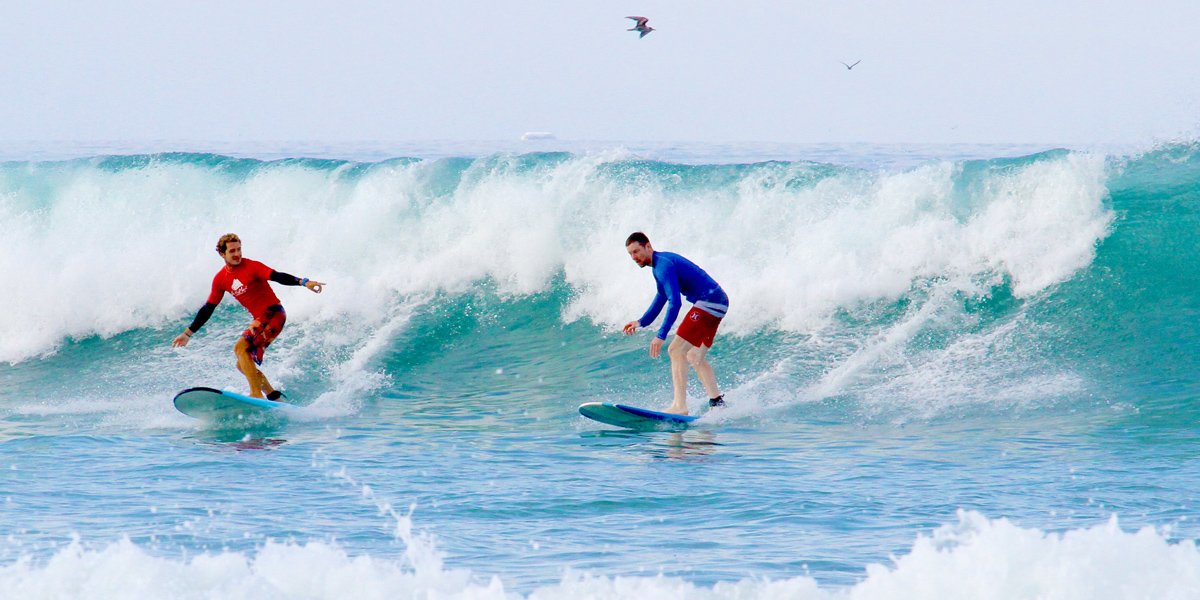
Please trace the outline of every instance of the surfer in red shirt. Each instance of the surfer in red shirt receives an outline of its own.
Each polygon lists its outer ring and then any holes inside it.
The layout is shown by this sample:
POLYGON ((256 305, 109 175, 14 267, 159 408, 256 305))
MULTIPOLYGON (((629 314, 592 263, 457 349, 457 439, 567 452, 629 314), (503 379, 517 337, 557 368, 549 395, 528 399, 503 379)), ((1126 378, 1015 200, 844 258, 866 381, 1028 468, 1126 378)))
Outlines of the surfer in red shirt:
POLYGON ((210 294, 205 304, 198 312, 191 325, 174 339, 173 347, 185 346, 189 340, 209 319, 226 292, 231 293, 253 316, 254 320, 242 334, 234 348, 238 368, 246 377, 249 384, 251 397, 268 399, 277 401, 284 397, 282 393, 274 389, 256 365, 261 365, 266 348, 279 335, 286 321, 286 315, 279 300, 268 283, 275 282, 284 285, 303 286, 316 293, 321 293, 325 284, 276 271, 260 262, 243 258, 240 238, 235 234, 222 235, 215 248, 225 261, 225 265, 214 277, 210 294))

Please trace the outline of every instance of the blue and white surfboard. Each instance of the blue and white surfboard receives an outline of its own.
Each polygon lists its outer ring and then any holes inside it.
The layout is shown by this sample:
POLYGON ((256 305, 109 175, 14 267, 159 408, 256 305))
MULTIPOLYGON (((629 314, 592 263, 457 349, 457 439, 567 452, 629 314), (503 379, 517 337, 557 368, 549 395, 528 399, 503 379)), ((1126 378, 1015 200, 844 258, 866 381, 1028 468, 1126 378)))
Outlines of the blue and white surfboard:
POLYGON ((624 428, 644 430, 651 429, 683 429, 702 417, 698 416, 671 414, 627 405, 596 402, 582 404, 579 408, 580 414, 595 421, 624 428))
POLYGON ((285 416, 300 409, 291 403, 249 397, 235 392, 204 387, 193 387, 179 392, 174 399, 174 405, 180 412, 199 419, 211 421, 230 421, 267 415, 276 416, 285 416))

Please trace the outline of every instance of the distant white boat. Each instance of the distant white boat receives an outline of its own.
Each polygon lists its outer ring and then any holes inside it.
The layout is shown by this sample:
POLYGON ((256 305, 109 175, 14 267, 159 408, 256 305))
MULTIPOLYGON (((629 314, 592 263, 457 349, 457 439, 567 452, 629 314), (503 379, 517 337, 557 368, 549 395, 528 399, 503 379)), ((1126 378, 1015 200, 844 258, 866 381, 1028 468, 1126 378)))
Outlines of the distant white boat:
POLYGON ((533 131, 524 133, 521 137, 521 141, 540 140, 545 140, 556 139, 555 135, 550 132, 543 132, 533 131))

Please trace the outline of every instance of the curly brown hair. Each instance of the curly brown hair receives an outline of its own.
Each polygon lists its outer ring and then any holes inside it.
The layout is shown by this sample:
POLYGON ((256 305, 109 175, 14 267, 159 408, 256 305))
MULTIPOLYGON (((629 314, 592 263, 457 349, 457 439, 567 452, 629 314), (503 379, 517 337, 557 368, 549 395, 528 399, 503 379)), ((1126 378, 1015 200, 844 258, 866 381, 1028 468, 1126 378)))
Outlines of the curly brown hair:
POLYGON ((227 248, 228 243, 232 242, 236 242, 240 243, 241 241, 237 234, 233 233, 227 233, 219 238, 216 247, 216 251, 223 256, 227 248))

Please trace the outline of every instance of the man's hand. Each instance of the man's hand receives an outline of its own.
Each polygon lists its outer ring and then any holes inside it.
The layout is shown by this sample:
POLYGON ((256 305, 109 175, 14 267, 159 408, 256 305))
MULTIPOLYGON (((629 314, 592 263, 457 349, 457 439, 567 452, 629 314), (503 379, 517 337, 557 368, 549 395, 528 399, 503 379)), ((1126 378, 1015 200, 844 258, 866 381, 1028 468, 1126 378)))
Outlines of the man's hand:
POLYGON ((652 341, 650 345, 649 352, 649 356, 652 358, 658 358, 661 352, 661 349, 664 342, 665 341, 657 337, 656 336, 652 341))
POLYGON ((173 341, 172 346, 175 347, 179 347, 186 346, 191 337, 185 332, 178 335, 173 341))
POLYGON ((321 293, 323 290, 324 283, 313 280, 309 280, 303 285, 307 288, 315 293, 321 293))
POLYGON ((633 335, 636 331, 639 325, 638 321, 632 321, 623 326, 623 333, 627 335, 633 335))

